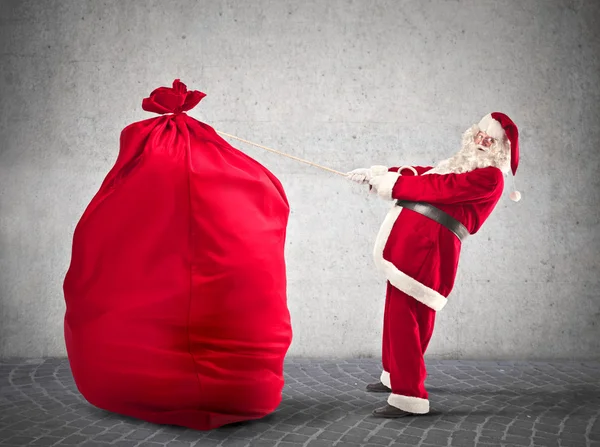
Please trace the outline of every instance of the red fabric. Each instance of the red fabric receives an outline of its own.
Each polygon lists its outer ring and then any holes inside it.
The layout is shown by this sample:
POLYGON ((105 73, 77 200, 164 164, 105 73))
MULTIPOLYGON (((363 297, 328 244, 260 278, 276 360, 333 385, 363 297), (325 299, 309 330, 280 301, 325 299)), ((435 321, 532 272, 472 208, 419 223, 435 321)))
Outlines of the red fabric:
POLYGON ((426 368, 423 357, 433 334, 436 312, 430 308, 394 287, 388 281, 387 286, 384 316, 382 352, 382 359, 383 369, 390 374, 392 393, 400 395, 428 399, 428 394, 425 388, 426 368))
POLYGON ((499 122, 505 132, 507 137, 511 144, 511 168, 513 175, 515 175, 518 167, 519 157, 519 136, 518 129, 515 123, 506 115, 502 113, 498 112, 493 112, 491 115, 493 119, 499 122))
POLYGON ((472 234, 476 233, 494 209, 502 194, 504 186, 504 178, 502 172, 494 167, 476 169, 470 172, 459 174, 431 174, 423 175, 428 169, 416 167, 420 176, 407 176, 403 173, 394 186, 392 193, 392 198, 398 200, 411 200, 427 202, 445 211, 463 223, 472 234))
MULTIPOLYGON (((402 169, 400 172, 399 171, 401 167, 392 167, 388 169, 391 172, 399 172, 403 177, 404 176, 413 176, 415 175, 413 171, 409 168, 407 167, 402 167, 402 169)), ((417 175, 421 175, 431 169, 433 167, 411 166, 417 171, 417 175)))
POLYGON ((204 430, 235 422, 259 418, 273 412, 280 403, 283 384, 283 361, 292 339, 289 311, 287 307, 284 247, 289 208, 281 183, 268 170, 224 141, 211 127, 180 112, 198 102, 204 94, 189 92, 176 81, 171 91, 157 89, 143 106, 153 110, 178 112, 131 124, 122 131, 119 157, 80 220, 74 234, 71 264, 63 284, 66 303, 65 338, 71 369, 80 392, 91 403, 103 409, 157 423, 178 425, 204 430))
MULTIPOLYGON (((396 268, 447 298, 453 288, 459 262, 461 243, 451 231, 425 216, 408 209, 403 209, 396 220, 384 249, 384 258, 392 263, 396 268)), ((419 175, 404 175, 411 170, 403 170, 392 191, 392 199, 427 202, 446 212, 462 223, 472 235, 477 232, 494 209, 503 192, 504 181, 502 171, 493 167, 484 168, 461 174, 425 174, 430 167, 415 167, 419 175)), ((426 373, 423 357, 433 331, 435 311, 388 284, 384 321, 383 364, 384 370, 389 372, 393 393, 405 396, 427 399, 424 383, 426 373)))
MULTIPOLYGON (((405 208, 400 214, 393 227, 384 250, 384 258, 394 264, 397 268, 426 286, 435 290, 444 296, 448 296, 453 287, 458 266, 461 243, 451 231, 425 216, 405 208)), ((431 174, 399 177, 392 191, 392 199, 427 202, 444 211, 459 221, 473 234, 477 232, 495 207, 503 192, 503 175, 498 168, 488 167, 461 174, 431 174)))

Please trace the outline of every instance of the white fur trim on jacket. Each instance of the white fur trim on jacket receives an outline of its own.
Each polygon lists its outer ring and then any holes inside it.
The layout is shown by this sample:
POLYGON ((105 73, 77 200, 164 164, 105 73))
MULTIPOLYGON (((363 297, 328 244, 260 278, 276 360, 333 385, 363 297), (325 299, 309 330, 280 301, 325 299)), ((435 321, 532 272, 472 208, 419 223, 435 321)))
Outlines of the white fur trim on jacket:
POLYGON ((381 374, 380 379, 381 383, 391 389, 391 386, 390 373, 384 370, 383 370, 381 374))
POLYGON ((376 188, 378 195, 388 200, 392 200, 392 194, 393 188, 400 176, 400 174, 395 172, 387 172, 380 176, 382 177, 378 180, 376 188))
POLYGON ((415 397, 406 396, 395 394, 391 394, 388 399, 388 404, 395 407, 407 412, 417 414, 425 414, 429 412, 429 400, 415 397))
POLYGON ((384 259, 383 253, 392 229, 403 208, 395 204, 387 214, 377 236, 374 248, 373 255, 375 263, 379 270, 384 274, 386 278, 393 286, 436 311, 441 311, 447 302, 447 299, 443 295, 421 283, 400 270, 390 262, 384 259))
POLYGON ((484 132, 488 135, 497 140, 502 140, 505 136, 505 132, 501 125, 499 121, 493 119, 491 113, 482 118, 478 125, 479 129, 484 132))

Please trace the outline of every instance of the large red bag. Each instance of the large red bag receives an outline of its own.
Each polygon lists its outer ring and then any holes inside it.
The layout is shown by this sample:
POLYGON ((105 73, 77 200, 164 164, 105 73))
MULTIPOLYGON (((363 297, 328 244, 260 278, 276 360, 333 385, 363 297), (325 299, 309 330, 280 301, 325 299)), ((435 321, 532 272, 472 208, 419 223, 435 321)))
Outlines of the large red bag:
POLYGON ((229 145, 209 126, 186 115, 205 95, 198 91, 190 91, 177 79, 171 88, 160 87, 141 103, 144 109, 164 115, 129 125, 121 133, 119 157, 75 228, 71 263, 64 282, 66 349, 78 390, 90 403, 102 409, 156 423, 179 425, 205 430, 240 421, 261 418, 278 408, 283 386, 283 362, 293 336, 286 299, 286 277, 284 250, 289 207, 282 185, 275 176, 257 162, 229 145))

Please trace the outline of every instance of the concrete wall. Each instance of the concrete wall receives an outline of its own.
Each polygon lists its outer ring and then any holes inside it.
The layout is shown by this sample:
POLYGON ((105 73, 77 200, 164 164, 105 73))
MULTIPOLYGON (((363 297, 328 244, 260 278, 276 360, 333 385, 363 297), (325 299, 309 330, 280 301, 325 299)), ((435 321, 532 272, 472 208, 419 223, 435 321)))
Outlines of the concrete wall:
MULTIPOLYGON (((514 359, 599 358, 600 123, 600 3, 595 1, 541 0, 268 1, 86 1, 0 1, 0 356, 64 356, 62 280, 68 266, 73 227, 117 156, 119 132, 129 123, 152 116, 141 109, 141 100, 158 86, 169 86, 175 77, 209 95, 190 114, 215 128, 344 171, 375 164, 433 163, 456 152, 462 131, 490 111, 503 111, 520 126, 522 155, 516 181, 524 200, 516 204, 509 200, 510 180, 500 203, 480 233, 465 243, 456 285, 447 307, 438 314, 429 358, 509 358, 514 359)), ((372 243, 389 205, 344 178, 232 140, 233 144, 265 165, 282 180, 292 206, 288 240, 289 304, 296 333, 290 356, 379 356, 385 284, 371 262, 372 243)))

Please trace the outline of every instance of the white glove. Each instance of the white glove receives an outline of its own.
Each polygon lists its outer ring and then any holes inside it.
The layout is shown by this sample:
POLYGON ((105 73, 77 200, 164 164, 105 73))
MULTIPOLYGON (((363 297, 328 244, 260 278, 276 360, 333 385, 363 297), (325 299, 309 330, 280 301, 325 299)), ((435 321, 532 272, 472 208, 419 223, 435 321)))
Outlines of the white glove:
POLYGON ((346 174, 350 180, 358 183, 363 184, 368 183, 374 176, 381 175, 388 172, 388 167, 380 165, 376 165, 369 168, 361 168, 351 171, 346 174))
POLYGON ((380 176, 386 174, 388 171, 388 167, 380 165, 375 165, 370 168, 371 174, 371 178, 376 176, 380 176))
POLYGON ((349 172, 346 174, 350 180, 360 184, 366 183, 370 180, 371 176, 370 173, 370 169, 366 168, 360 168, 349 172))

